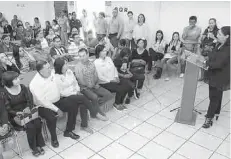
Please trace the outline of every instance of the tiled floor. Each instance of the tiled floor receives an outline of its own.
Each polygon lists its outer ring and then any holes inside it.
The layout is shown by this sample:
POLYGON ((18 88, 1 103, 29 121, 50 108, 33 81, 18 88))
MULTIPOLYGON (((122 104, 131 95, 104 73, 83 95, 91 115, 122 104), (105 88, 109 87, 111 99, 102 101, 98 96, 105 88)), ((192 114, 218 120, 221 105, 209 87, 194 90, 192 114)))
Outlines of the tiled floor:
MULTIPOLYGON (((65 121, 59 121, 58 127, 60 147, 56 149, 52 148, 48 141, 45 149, 47 153, 43 156, 37 158, 40 159, 125 159, 226 159, 230 158, 230 109, 229 92, 224 93, 221 116, 218 121, 215 121, 213 127, 209 129, 205 129, 201 128, 204 121, 204 117, 209 103, 208 96, 208 86, 199 81, 196 97, 196 108, 203 113, 197 116, 197 122, 195 126, 184 125, 173 122, 177 111, 170 112, 170 110, 179 106, 181 101, 181 97, 183 86, 183 80, 175 77, 167 82, 162 79, 154 81, 150 75, 146 79, 141 99, 137 100, 133 99, 127 111, 119 112, 115 110, 111 110, 107 114, 111 121, 105 122, 91 119, 89 124, 96 132, 91 135, 80 130, 78 121, 75 132, 82 136, 78 142, 64 137, 61 132, 65 126, 65 121)), ((23 149, 23 158, 28 159, 33 158, 29 150, 25 135, 22 135, 20 142, 23 149)), ((4 153, 5 159, 20 159, 13 150, 4 153)))

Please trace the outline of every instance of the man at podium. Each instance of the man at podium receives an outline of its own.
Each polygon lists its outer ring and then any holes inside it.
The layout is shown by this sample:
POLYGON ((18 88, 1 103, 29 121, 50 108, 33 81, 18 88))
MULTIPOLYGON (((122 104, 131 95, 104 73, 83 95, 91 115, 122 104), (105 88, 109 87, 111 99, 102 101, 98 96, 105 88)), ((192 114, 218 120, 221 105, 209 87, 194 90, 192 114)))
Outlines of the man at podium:
POLYGON ((221 109, 222 98, 223 92, 230 89, 230 26, 223 26, 219 31, 217 37, 217 42, 216 46, 211 53, 208 54, 209 59, 206 63, 208 67, 207 77, 207 81, 205 82, 209 84, 209 97, 210 101, 207 113, 205 122, 202 127, 204 128, 208 128, 212 126, 213 124, 213 119, 216 115, 216 120, 218 119, 221 109))

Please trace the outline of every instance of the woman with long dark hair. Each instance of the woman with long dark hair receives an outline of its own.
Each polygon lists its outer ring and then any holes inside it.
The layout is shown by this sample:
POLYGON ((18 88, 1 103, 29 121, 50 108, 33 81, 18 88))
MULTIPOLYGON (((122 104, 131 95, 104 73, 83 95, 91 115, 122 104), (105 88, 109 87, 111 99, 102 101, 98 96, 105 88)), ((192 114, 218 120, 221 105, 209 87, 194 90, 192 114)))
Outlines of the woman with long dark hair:
POLYGON ((213 124, 213 120, 214 116, 216 116, 216 120, 218 119, 221 109, 223 91, 229 90, 230 88, 230 26, 224 26, 218 31, 217 38, 217 43, 213 51, 208 54, 208 59, 207 63, 208 67, 208 77, 208 81, 206 81, 209 85, 209 97, 210 101, 208 110, 206 115, 206 119, 205 122, 202 127, 204 128, 208 128, 212 126, 213 124))

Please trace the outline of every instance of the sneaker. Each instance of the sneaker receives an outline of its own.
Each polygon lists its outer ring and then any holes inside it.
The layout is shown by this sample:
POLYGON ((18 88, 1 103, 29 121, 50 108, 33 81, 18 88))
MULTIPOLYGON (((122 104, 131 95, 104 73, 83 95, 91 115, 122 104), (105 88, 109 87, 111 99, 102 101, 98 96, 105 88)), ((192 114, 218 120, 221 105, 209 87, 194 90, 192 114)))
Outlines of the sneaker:
POLYGON ((165 81, 169 81, 170 79, 169 78, 165 78, 165 81))
POLYGON ((100 120, 104 121, 108 121, 109 120, 107 116, 104 116, 99 113, 97 113, 96 118, 98 118, 100 120))
POLYGON ((87 127, 81 127, 81 130, 86 131, 88 133, 93 134, 94 132, 91 128, 87 127))
POLYGON ((45 154, 45 150, 41 147, 37 147, 39 152, 40 152, 41 155, 44 155, 45 154))
POLYGON ((141 94, 139 94, 137 89, 134 89, 134 95, 135 99, 139 99, 140 95, 141 94))
POLYGON ((130 104, 130 98, 126 98, 125 103, 126 104, 130 104))
POLYGON ((184 74, 182 72, 179 77, 182 78, 184 77, 184 74))
POLYGON ((123 108, 122 105, 118 105, 114 103, 113 105, 117 110, 121 111, 125 108, 123 108))

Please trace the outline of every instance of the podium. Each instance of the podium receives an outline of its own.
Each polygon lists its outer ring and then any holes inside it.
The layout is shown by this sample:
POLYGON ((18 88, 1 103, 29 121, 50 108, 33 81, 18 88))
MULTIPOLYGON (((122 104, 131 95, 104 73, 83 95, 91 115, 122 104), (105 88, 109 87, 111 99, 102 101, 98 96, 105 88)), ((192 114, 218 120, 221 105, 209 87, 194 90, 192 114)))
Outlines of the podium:
POLYGON ((196 117, 197 115, 195 111, 194 112, 194 107, 196 92, 197 88, 198 76, 200 68, 207 70, 207 69, 204 62, 205 61, 203 56, 194 54, 189 51, 185 50, 186 58, 186 68, 184 78, 184 84, 183 88, 181 104, 180 109, 179 108, 175 118, 175 122, 185 124, 191 125, 195 125, 196 121, 196 117))

